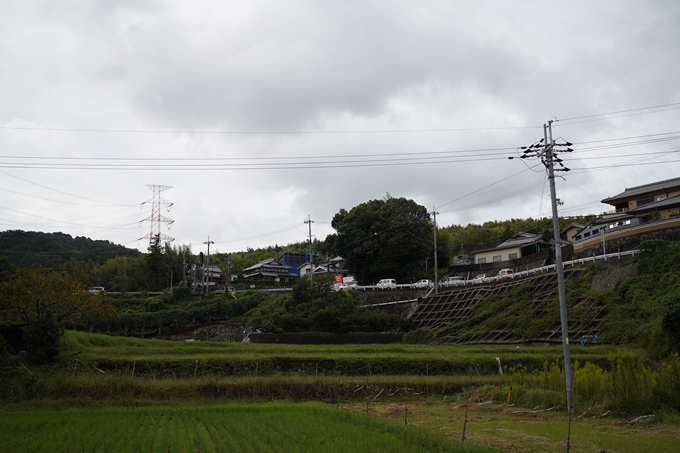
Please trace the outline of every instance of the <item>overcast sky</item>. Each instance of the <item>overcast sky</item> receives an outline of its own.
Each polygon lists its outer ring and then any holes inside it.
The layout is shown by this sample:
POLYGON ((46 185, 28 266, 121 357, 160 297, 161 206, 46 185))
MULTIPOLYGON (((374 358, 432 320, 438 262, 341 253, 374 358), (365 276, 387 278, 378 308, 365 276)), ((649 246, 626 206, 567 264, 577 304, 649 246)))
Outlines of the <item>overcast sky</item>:
POLYGON ((333 231, 330 222, 337 211, 386 196, 406 197, 439 212, 439 226, 550 215, 549 189, 540 162, 507 158, 543 137, 543 124, 554 119, 553 135, 575 143, 564 164, 573 170, 556 181, 561 215, 598 214, 608 209, 599 201, 628 187, 680 176, 680 2, 659 1, 320 1, 22 1, 0 0, 0 230, 60 232, 109 241, 146 251, 151 223, 139 222, 152 215, 150 184, 173 187, 160 193, 173 207, 160 213, 175 223, 161 232, 199 253, 210 236, 212 251, 229 252, 306 240, 308 215, 313 220, 312 235, 321 240, 333 231))

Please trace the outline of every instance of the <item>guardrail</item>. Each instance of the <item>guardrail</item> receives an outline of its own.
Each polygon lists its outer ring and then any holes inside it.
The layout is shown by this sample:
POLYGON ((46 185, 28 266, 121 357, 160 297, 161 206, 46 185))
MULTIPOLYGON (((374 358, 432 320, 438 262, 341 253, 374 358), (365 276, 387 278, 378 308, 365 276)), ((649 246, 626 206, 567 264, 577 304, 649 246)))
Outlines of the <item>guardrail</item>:
MULTIPOLYGON (((439 285, 440 289, 447 289, 451 287, 475 285, 488 283, 510 279, 525 277, 539 273, 552 271, 556 270, 556 265, 553 264, 518 272, 501 277, 493 276, 478 280, 462 280, 458 283, 451 283, 448 285, 439 285)), ((613 258, 619 259, 628 256, 634 257, 636 254, 640 254, 638 249, 629 251, 613 253, 583 258, 563 262, 563 267, 585 264, 590 262, 603 261, 613 258)), ((395 289, 418 289, 429 290, 428 295, 432 292, 432 288, 416 288, 411 284, 397 284, 395 289)), ((356 289, 361 290, 374 290, 379 289, 374 286, 357 286, 356 289)))

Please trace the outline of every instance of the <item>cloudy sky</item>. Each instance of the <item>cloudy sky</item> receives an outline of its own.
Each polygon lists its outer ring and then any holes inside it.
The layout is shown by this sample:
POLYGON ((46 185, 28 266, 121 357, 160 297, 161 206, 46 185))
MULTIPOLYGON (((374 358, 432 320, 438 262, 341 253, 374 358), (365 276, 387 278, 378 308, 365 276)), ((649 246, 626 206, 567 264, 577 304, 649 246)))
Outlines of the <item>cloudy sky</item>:
POLYGON ((549 189, 540 162, 507 158, 543 137, 543 124, 554 119, 553 136, 575 143, 564 163, 573 170, 556 181, 562 216, 605 212, 600 200, 636 185, 679 176, 680 164, 680 3, 667 1, 336 1, 125 1, 109 2, 0 0, 0 230, 59 231, 147 250, 152 210, 152 185, 172 187, 159 193, 174 206, 160 213, 175 223, 161 232, 199 253, 210 236, 213 251, 227 252, 306 240, 308 217, 313 220, 312 234, 320 240, 333 231, 330 225, 334 213, 386 195, 409 198, 437 212, 441 226, 550 215, 549 189))

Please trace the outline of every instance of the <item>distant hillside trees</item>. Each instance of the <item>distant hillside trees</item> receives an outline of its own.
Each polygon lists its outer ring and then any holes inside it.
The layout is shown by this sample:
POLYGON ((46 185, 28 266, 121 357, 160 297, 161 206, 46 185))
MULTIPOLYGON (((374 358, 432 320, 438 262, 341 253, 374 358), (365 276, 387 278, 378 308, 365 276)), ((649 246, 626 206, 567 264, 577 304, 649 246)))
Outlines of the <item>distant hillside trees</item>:
POLYGON ((109 241, 95 240, 83 237, 75 237, 62 233, 48 233, 17 230, 0 231, 0 256, 5 256, 15 267, 44 267, 57 269, 71 259, 82 261, 90 260, 98 263, 102 263, 115 256, 123 256, 136 257, 140 252, 115 244, 109 241))

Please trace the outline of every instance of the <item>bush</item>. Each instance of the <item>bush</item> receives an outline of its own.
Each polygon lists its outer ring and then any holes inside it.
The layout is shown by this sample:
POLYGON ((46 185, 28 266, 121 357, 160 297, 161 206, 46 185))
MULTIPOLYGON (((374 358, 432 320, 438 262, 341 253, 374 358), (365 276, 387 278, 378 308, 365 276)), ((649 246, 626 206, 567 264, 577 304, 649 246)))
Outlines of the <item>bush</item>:
POLYGON ((654 394, 654 399, 657 407, 668 409, 680 412, 680 356, 675 352, 668 361, 663 361, 659 369, 657 384, 654 394))
POLYGON ((58 358, 60 351, 60 328, 52 313, 48 311, 42 316, 35 319, 34 323, 27 328, 24 333, 27 360, 33 363, 38 364, 53 362, 58 358))
POLYGON ((188 287, 177 287, 172 289, 172 299, 175 301, 183 301, 190 300, 191 298, 191 289, 188 287))

